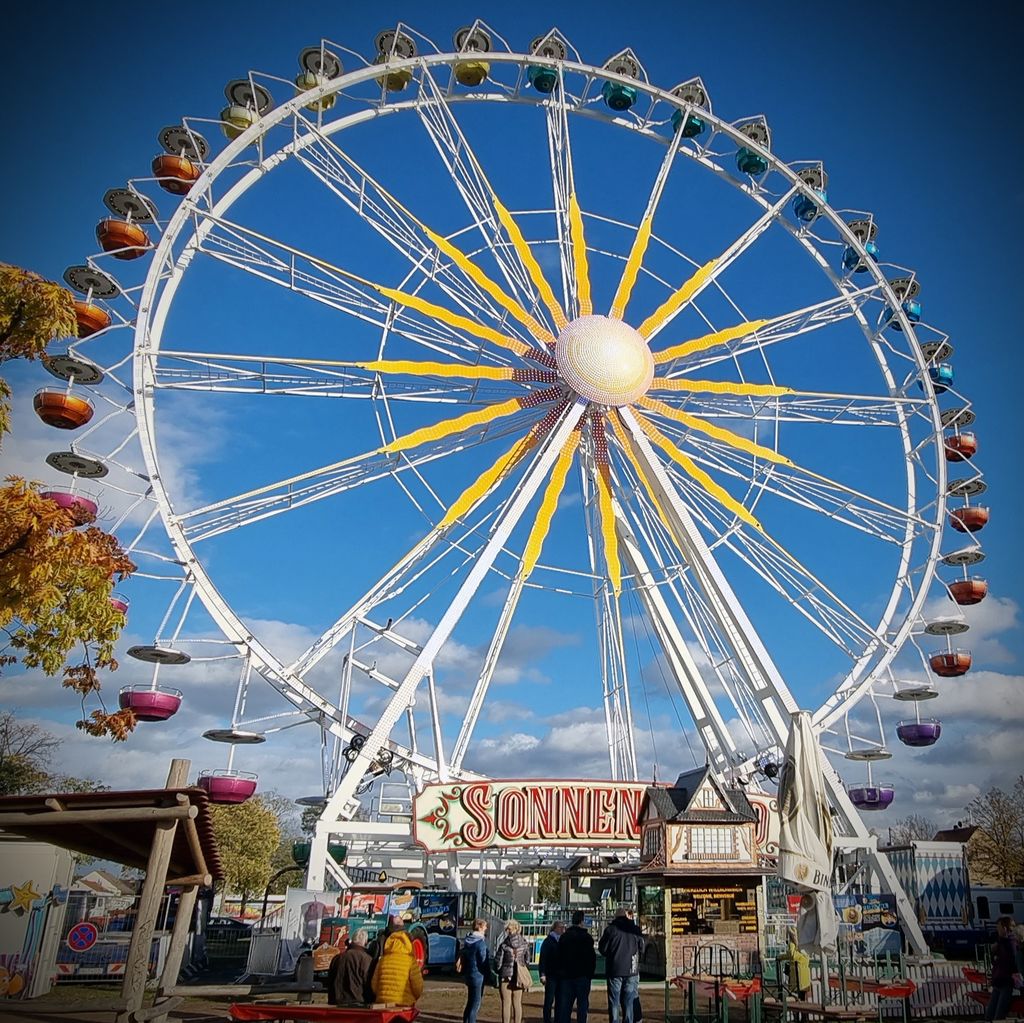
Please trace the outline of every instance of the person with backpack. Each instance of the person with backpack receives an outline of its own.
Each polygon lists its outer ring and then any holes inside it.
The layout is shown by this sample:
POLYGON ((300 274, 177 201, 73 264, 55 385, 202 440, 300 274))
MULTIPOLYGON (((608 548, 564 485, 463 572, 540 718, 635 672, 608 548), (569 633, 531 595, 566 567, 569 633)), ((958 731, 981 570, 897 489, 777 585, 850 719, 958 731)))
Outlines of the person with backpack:
POLYGON ((467 999, 463 1014, 463 1023, 476 1023, 484 986, 490 983, 492 975, 486 941, 487 921, 478 917, 473 922, 472 930, 463 943, 456 964, 456 969, 464 979, 467 987, 467 999))
POLYGON ((559 971, 559 984, 556 1002, 557 1008, 557 1023, 569 1023, 575 1004, 577 1023, 587 1023, 591 985, 596 969, 596 954, 593 937, 583 925, 586 915, 578 910, 573 913, 570 926, 559 940, 555 962, 559 971))
POLYGON ((605 971, 611 1023, 634 1023, 634 1006, 639 994, 639 973, 640 957, 644 947, 644 940, 640 928, 631 920, 625 907, 620 907, 611 923, 604 930, 597 949, 606 959, 605 971))

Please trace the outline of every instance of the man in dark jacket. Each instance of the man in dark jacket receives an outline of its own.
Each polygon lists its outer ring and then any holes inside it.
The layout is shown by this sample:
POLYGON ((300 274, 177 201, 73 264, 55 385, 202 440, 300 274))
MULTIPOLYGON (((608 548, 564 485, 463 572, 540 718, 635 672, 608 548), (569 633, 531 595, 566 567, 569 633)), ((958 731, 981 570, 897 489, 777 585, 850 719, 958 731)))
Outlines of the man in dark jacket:
POLYGON ((556 1016, 557 989, 560 976, 557 961, 558 942, 565 930, 564 922, 558 921, 553 924, 548 935, 542 943, 539 954, 539 972, 540 980, 544 987, 543 1023, 554 1023, 556 1016))
POLYGON ((572 924, 559 939, 555 963, 559 972, 559 984, 556 999, 558 1023, 569 1023, 574 1003, 576 1005, 577 1023, 587 1023, 591 983, 596 970, 596 955, 593 937, 583 925, 584 915, 583 911, 575 911, 572 916, 572 924))
POLYGON ((370 984, 373 962, 373 958, 367 949, 368 933, 366 929, 358 929, 350 941, 348 949, 335 956, 330 965, 328 976, 328 998, 331 1004, 342 1006, 366 1005, 373 1002, 374 998, 370 984))
POLYGON ((611 923, 607 926, 599 942, 598 950, 606 959, 605 970, 611 1023, 634 1023, 634 1006, 639 990, 639 967, 644 941, 641 930, 629 917, 628 912, 624 907, 620 907, 611 923))

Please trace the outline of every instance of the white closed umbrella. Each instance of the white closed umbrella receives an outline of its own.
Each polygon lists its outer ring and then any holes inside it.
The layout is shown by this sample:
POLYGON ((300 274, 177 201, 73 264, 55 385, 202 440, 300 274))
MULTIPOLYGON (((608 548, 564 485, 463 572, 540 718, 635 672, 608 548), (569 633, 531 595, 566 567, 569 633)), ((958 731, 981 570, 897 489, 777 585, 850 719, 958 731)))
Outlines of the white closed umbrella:
POLYGON ((801 949, 834 953, 837 945, 838 926, 831 896, 833 844, 833 827, 826 796, 819 748, 808 711, 793 712, 780 780, 779 797, 780 829, 778 874, 804 895, 798 919, 797 942, 801 949))

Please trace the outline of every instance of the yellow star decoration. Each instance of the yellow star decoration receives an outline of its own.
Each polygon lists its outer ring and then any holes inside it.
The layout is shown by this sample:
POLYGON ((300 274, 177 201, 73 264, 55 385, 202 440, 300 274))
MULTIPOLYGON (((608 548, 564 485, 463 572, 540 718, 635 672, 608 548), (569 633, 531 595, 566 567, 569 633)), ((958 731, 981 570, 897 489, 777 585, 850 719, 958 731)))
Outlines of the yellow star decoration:
POLYGON ((32 903, 42 898, 42 895, 33 889, 33 881, 30 879, 20 886, 16 885, 11 885, 12 899, 9 908, 16 912, 31 912, 32 903))

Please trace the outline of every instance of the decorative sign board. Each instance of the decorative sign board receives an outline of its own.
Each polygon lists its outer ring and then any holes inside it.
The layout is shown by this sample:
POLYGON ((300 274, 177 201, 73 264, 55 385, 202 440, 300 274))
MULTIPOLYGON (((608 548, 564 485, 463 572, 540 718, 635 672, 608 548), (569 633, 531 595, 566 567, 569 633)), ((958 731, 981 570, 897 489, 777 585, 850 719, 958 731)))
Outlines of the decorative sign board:
POLYGON ((639 841, 638 815, 647 785, 599 781, 544 781, 532 780, 501 780, 427 785, 415 798, 413 808, 414 839, 421 847, 433 852, 472 849, 549 846, 636 846, 639 841))

